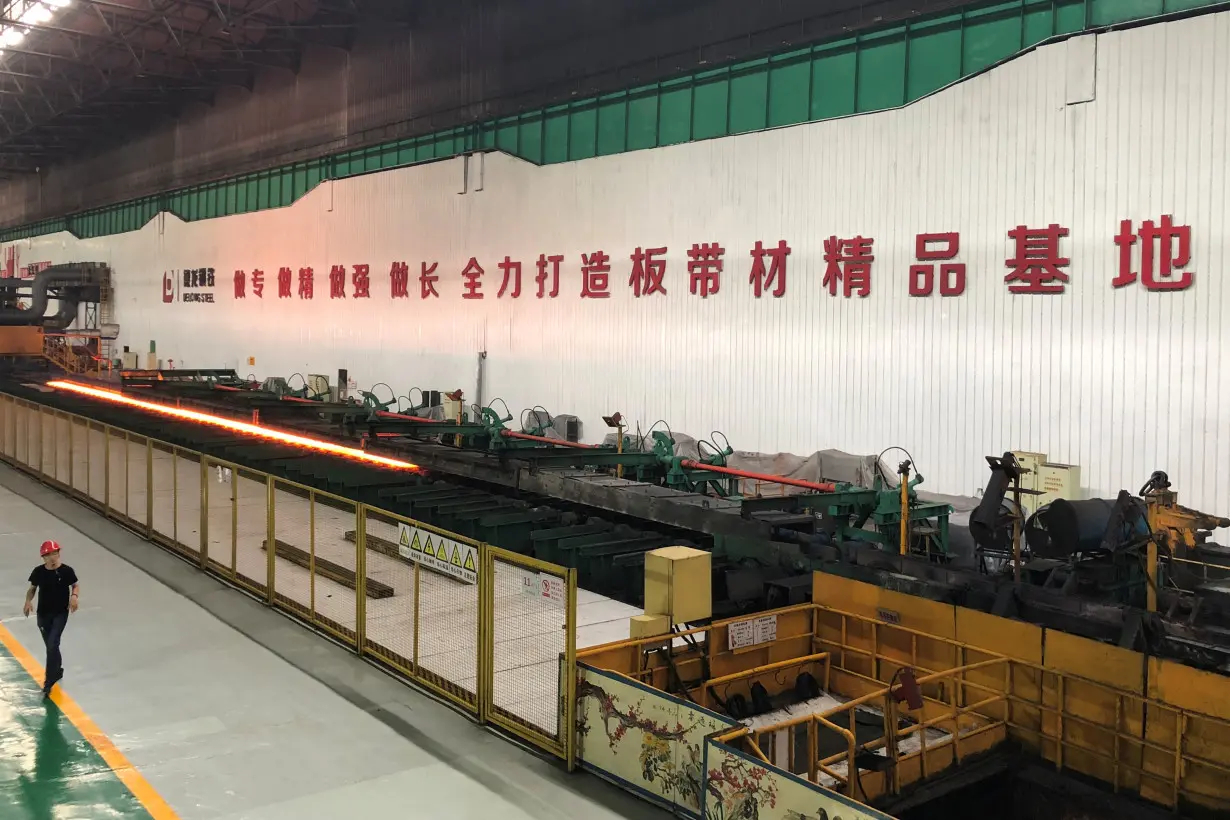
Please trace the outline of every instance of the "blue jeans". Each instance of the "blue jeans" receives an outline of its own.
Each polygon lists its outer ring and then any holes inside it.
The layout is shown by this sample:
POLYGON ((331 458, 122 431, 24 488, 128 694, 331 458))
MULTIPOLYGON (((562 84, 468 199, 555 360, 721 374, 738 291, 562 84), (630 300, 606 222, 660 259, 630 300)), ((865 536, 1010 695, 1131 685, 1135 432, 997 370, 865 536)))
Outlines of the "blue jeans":
POLYGON ((60 641, 68 620, 68 612, 53 614, 37 613, 37 623, 45 644, 47 653, 46 668, 47 680, 58 680, 63 674, 62 660, 60 648, 60 641))

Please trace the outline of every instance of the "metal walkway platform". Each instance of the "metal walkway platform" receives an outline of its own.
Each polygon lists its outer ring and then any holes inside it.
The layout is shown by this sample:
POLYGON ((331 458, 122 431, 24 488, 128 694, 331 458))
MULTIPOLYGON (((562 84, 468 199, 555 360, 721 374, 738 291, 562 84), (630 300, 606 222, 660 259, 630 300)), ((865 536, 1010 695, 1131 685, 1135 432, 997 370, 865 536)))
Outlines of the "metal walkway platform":
POLYGON ((664 817, 656 809, 592 778, 569 777, 558 767, 508 743, 286 618, 43 485, 0 465, 0 579, 0 715, 0 800, 6 820, 59 817, 209 820, 301 820, 403 814, 408 805, 432 819, 494 817, 542 820, 664 817), (72 616, 63 641, 66 677, 49 703, 37 688, 44 653, 34 620, 20 615, 26 576, 38 562, 36 545, 48 536, 62 542, 65 560, 82 578, 82 608, 72 616))

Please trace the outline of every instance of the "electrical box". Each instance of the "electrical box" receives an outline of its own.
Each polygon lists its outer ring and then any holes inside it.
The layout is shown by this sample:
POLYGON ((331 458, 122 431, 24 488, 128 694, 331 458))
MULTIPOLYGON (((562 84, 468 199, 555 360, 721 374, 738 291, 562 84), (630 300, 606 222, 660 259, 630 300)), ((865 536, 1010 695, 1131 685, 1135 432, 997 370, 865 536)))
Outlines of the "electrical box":
POLYGON ((669 618, 665 615, 653 615, 642 614, 630 617, 630 626, 629 635, 630 639, 635 639, 659 636, 668 634, 671 630, 672 625, 669 618))
POLYGON ((644 587, 645 614, 666 616, 671 624, 688 623, 706 619, 712 616, 711 567, 711 553, 684 546, 663 547, 645 554, 644 587))
POLYGON ((443 411, 443 415, 446 420, 456 420, 462 412, 463 406, 463 401, 449 398, 446 394, 441 396, 443 411))
MULTIPOLYGON (((1014 451, 1012 452, 1023 472, 1020 481, 1021 490, 1039 490, 1038 483, 1041 467, 1046 462, 1046 454, 1023 451, 1014 451)), ((1039 505, 1038 496, 1031 493, 1022 493, 1021 504, 1027 516, 1033 513, 1039 505)), ((1010 500, 1012 496, 1010 490, 1006 497, 1010 500)))
POLYGON ((139 369, 139 353, 135 351, 130 351, 126 350, 121 354, 122 364, 122 368, 128 370, 135 370, 139 369))
POLYGON ((316 374, 311 374, 306 378, 309 398, 317 396, 321 396, 328 398, 330 394, 330 387, 328 377, 324 375, 316 374))
POLYGON ((1080 466, 1047 463, 1042 465, 1037 489, 1044 493, 1036 497, 1036 502, 1039 507, 1060 498, 1071 500, 1077 500, 1080 496, 1080 466))
POLYGON ((1077 501, 1080 497, 1080 466, 1052 463, 1048 462, 1046 454, 1021 451, 1012 451, 1022 469, 1031 471, 1021 475, 1021 486, 1022 490, 1034 490, 1039 494, 1022 494, 1021 502, 1026 516, 1031 515, 1041 507, 1059 498, 1077 501))

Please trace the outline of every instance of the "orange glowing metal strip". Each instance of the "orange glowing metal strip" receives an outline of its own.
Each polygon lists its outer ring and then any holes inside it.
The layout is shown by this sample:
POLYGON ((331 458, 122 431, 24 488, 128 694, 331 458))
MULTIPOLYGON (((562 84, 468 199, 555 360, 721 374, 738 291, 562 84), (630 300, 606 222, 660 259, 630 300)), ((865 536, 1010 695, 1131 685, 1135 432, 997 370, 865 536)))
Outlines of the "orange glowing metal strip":
POLYGON ((348 447, 321 440, 310 438, 200 412, 132 398, 114 391, 96 388, 67 381, 48 381, 47 386, 191 421, 220 427, 297 446, 337 455, 394 469, 419 470, 419 466, 409 462, 378 456, 356 448, 348 447))

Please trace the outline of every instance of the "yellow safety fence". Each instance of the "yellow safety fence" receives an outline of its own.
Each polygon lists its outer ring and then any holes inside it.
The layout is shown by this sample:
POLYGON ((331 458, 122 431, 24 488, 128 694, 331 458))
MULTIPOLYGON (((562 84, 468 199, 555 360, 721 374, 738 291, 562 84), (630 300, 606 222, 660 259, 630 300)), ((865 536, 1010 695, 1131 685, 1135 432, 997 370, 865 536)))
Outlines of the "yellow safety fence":
POLYGON ((788 717, 730 730, 720 740, 786 776, 830 789, 862 803, 876 802, 1010 739, 1057 767, 1101 780, 1114 792, 1127 792, 1178 810, 1192 805, 1224 812, 1230 807, 1230 681, 1226 677, 1029 624, 956 607, 817 573, 824 600, 854 601, 869 595, 870 614, 810 603, 759 614, 750 620, 773 619, 773 637, 755 646, 731 649, 728 637, 732 627, 745 634, 749 618, 727 620, 679 634, 668 662, 661 638, 645 638, 592 647, 579 653, 580 662, 658 689, 675 691, 678 681, 699 681, 686 696, 703 708, 749 694, 757 682, 773 697, 792 688, 800 672, 810 673, 830 702, 803 713, 793 706, 788 717), (890 694, 907 667, 917 676, 923 709, 907 711, 914 724, 899 731, 893 717, 907 712, 890 694), (860 740, 857 728, 869 720, 879 727, 876 740, 860 740), (893 756, 895 766, 873 766, 867 754, 893 756))
POLYGON ((215 576, 233 584, 458 707, 480 722, 491 724, 573 764, 575 696, 576 571, 506 551, 409 518, 227 461, 0 393, 0 459, 82 501, 215 576))

